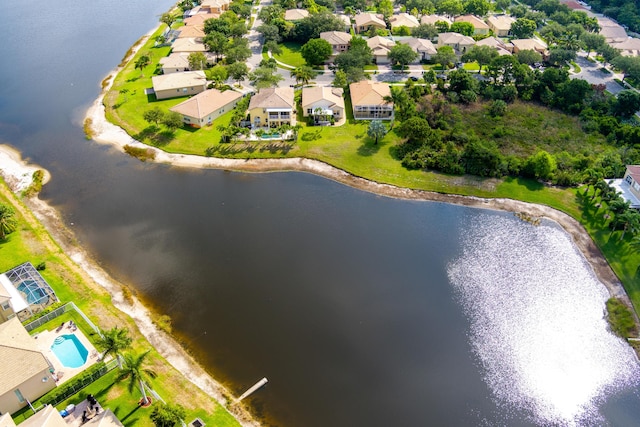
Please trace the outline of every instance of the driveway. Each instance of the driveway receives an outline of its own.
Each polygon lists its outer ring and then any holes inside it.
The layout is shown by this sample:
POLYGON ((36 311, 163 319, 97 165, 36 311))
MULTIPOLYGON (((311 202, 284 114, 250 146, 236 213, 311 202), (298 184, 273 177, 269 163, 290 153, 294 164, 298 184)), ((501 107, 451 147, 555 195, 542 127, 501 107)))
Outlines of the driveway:
POLYGON ((585 56, 578 56, 575 62, 579 65, 581 69, 580 73, 572 74, 571 73, 570 78, 579 78, 585 80, 591 84, 605 84, 608 91, 615 95, 625 89, 614 80, 614 78, 622 79, 622 74, 606 73, 601 70, 602 66, 601 64, 588 61, 585 56))

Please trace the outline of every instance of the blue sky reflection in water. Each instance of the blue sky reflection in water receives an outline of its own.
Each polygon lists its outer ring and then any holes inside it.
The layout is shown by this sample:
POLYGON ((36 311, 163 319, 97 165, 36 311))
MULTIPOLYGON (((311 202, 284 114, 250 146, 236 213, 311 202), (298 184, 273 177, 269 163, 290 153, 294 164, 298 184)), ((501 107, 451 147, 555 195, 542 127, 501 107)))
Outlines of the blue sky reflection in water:
POLYGON ((482 226, 468 225, 468 232, 462 235, 462 254, 448 266, 449 275, 471 323, 470 339, 475 353, 480 360, 485 379, 500 404, 528 413, 534 422, 544 425, 606 425, 607 421, 598 407, 606 396, 638 385, 640 375, 635 354, 625 342, 608 332, 604 312, 608 292, 595 276, 566 234, 556 226, 539 226, 525 225, 517 219, 486 215, 478 219, 482 226))

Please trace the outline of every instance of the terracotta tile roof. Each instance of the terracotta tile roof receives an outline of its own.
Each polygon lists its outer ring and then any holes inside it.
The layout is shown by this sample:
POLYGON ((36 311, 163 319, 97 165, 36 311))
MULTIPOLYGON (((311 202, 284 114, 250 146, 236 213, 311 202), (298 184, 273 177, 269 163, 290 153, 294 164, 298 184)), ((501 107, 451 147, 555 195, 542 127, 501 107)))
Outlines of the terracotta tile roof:
POLYGON ((425 15, 421 17, 421 24, 432 24, 432 25, 439 21, 445 22, 451 25, 452 21, 448 18, 444 16, 440 15, 425 15))
POLYGON ((343 92, 342 88, 337 88, 326 86, 322 87, 318 86, 306 87, 302 89, 302 107, 304 110, 307 106, 322 100, 326 100, 332 104, 331 106, 336 105, 344 109, 344 100, 342 96, 343 92))
POLYGON ((386 24, 383 19, 382 15, 378 15, 371 13, 360 13, 355 16, 355 23, 357 27, 372 25, 378 26, 386 29, 386 24))
POLYGON ((288 21, 302 20, 304 18, 309 16, 309 12, 307 10, 303 9, 289 9, 284 12, 286 13, 285 14, 284 19, 288 21))
POLYGON ((294 90, 290 87, 280 87, 276 88, 269 88, 261 89, 250 99, 249 109, 260 108, 295 108, 294 95, 294 90))
POLYGON ((390 20, 391 27, 396 27, 405 26, 409 28, 413 28, 419 26, 420 23, 416 17, 407 13, 401 13, 396 15, 391 16, 389 22, 390 20))
POLYGON ((176 53, 181 52, 203 52, 207 50, 204 44, 200 41, 195 38, 177 38, 172 44, 172 52, 176 53))
POLYGON ((366 80, 350 84, 350 94, 353 105, 392 105, 386 103, 383 98, 391 95, 390 85, 384 83, 376 82, 366 80))
POLYGON ((510 16, 506 15, 493 15, 489 17, 488 16, 487 21, 489 25, 499 30, 503 30, 508 31, 511 29, 511 25, 515 22, 515 19, 510 16))
POLYGON ((1 395, 16 388, 25 381, 31 378, 49 367, 49 363, 45 357, 37 348, 33 338, 27 332, 22 325, 17 317, 15 317, 0 325, 0 364, 0 395, 1 395))
POLYGON ((325 40, 331 44, 332 46, 339 45, 349 44, 351 37, 349 33, 337 31, 329 31, 320 33, 320 38, 325 40))
POLYGON ((201 86, 206 83, 206 77, 204 71, 187 71, 189 72, 172 73, 152 77, 153 90, 158 91, 185 88, 183 87, 201 86))
POLYGON ((241 98, 243 94, 230 90, 222 92, 216 89, 209 89, 194 96, 185 101, 170 108, 170 110, 186 116, 193 117, 201 119, 229 104, 241 98))
POLYGON ((176 29, 179 33, 178 38, 201 38, 205 36, 204 30, 202 25, 186 25, 176 29))
POLYGON ((459 16, 455 18, 455 22, 467 22, 471 23, 474 27, 476 29, 489 29, 489 26, 480 18, 474 15, 462 15, 464 16, 459 16))
POLYGON ((437 50, 431 41, 424 39, 411 37, 403 40, 398 40, 399 43, 406 44, 410 46, 414 51, 419 52, 425 52, 430 55, 436 54, 437 50))

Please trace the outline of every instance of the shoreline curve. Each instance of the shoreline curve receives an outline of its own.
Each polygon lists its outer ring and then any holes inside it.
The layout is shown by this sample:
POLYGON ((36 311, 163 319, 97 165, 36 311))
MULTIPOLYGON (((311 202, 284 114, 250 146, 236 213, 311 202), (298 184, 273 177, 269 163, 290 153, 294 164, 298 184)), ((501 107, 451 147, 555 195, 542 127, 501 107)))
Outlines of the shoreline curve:
POLYGON ((632 304, 622 284, 599 249, 584 228, 578 221, 567 214, 551 207, 505 198, 486 198, 439 193, 430 191, 409 189, 380 183, 356 176, 321 161, 303 158, 269 159, 229 159, 169 153, 137 141, 118 126, 109 122, 106 118, 103 100, 121 67, 117 67, 111 74, 108 81, 98 97, 88 109, 85 119, 91 119, 92 141, 119 147, 122 151, 125 145, 154 150, 156 156, 151 162, 166 164, 177 167, 208 169, 217 169, 253 173, 280 172, 293 171, 311 173, 363 191, 394 198, 442 202, 472 207, 523 213, 531 217, 551 219, 557 223, 568 233, 591 267, 599 280, 605 285, 611 296, 621 299, 632 309, 632 304))

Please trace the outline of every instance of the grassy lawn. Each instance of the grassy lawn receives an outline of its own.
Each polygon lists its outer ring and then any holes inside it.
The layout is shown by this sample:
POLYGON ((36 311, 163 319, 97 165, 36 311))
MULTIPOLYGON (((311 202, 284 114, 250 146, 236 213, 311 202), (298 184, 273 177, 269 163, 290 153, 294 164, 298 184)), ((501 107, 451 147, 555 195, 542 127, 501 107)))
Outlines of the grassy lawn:
POLYGON ((378 65, 376 64, 366 64, 363 69, 366 70, 378 70, 378 65))
MULTIPOLYGON (((133 340, 131 351, 137 354, 152 348, 151 344, 142 336, 133 320, 114 307, 111 301, 111 297, 103 288, 88 280, 82 270, 67 257, 61 247, 56 244, 49 234, 17 197, 10 192, 4 181, 0 180, 0 203, 12 205, 15 209, 19 228, 0 244, 0 271, 5 271, 28 260, 34 264, 46 262, 46 270, 40 272, 52 287, 62 302, 73 301, 95 324, 106 330, 117 325, 128 329, 133 340)), ((231 415, 215 401, 188 381, 189 380, 165 361, 153 348, 148 357, 148 367, 152 368, 159 376, 151 385, 166 401, 183 405, 187 410, 189 421, 199 415, 208 425, 225 426, 235 426, 239 425, 231 415)), ((117 412, 119 416, 129 416, 124 425, 151 426, 147 412, 133 412, 137 398, 124 390, 122 385, 111 387, 108 393, 101 395, 101 404, 117 412)), ((62 322, 73 319, 88 337, 92 340, 92 331, 81 318, 73 313, 68 313, 44 325, 45 328, 54 328, 62 322)), ((76 402, 82 397, 74 397, 76 402)))
POLYGON ((478 63, 474 61, 475 62, 463 63, 463 69, 467 70, 468 71, 475 71, 477 72, 480 68, 478 63))
POLYGON ((286 42, 278 44, 282 48, 282 53, 278 55, 273 56, 279 61, 294 67, 299 67, 307 64, 306 62, 299 52, 302 46, 301 44, 293 42, 286 42))
MULTIPOLYGON (((366 134, 367 124, 352 120, 350 102, 346 99, 346 109, 350 119, 346 125, 339 127, 306 127, 304 123, 297 142, 269 142, 220 144, 216 129, 189 130, 181 129, 161 147, 167 151, 201 155, 207 153, 218 157, 257 158, 305 157, 323 161, 357 176, 380 182, 408 188, 483 197, 504 197, 551 206, 569 214, 583 223, 624 283, 636 307, 640 309, 640 277, 636 277, 636 269, 640 261, 640 256, 627 248, 621 252, 619 246, 607 239, 608 231, 584 220, 575 189, 564 189, 545 186, 535 181, 519 178, 511 178, 487 180, 475 177, 450 176, 438 173, 405 169, 393 155, 395 145, 402 140, 392 129, 376 146, 366 134)), ((495 120, 486 114, 481 105, 461 108, 465 120, 464 129, 472 129, 481 139, 494 140, 505 154, 530 155, 538 148, 557 154, 563 151, 577 153, 587 145, 598 154, 610 150, 603 137, 582 133, 577 118, 558 113, 530 103, 516 102, 511 104, 506 115, 495 120)), ((139 80, 127 81, 139 76, 139 70, 133 70, 130 64, 116 83, 116 95, 120 97, 117 87, 123 84, 140 84, 139 80)), ((113 112, 123 111, 130 102, 133 111, 144 110, 149 103, 145 96, 135 102, 127 101, 113 112)), ((290 59, 283 59, 298 54, 299 45, 284 44, 287 49, 278 60, 294 65, 290 59)), ((137 126, 130 134, 137 135, 149 126, 139 117, 129 120, 137 126)), ((166 106, 175 104, 181 100, 171 100, 153 104, 166 106)), ((423 65, 424 69, 441 70, 440 65, 423 65)), ((478 64, 465 64, 465 68, 475 70, 478 64)), ((229 119, 224 117, 217 123, 223 123, 229 119)))

